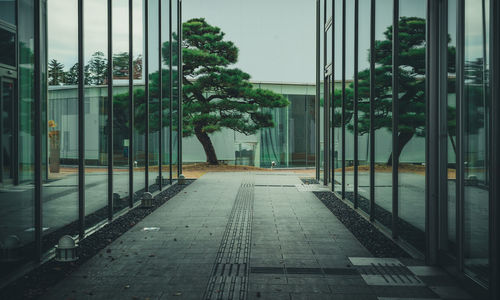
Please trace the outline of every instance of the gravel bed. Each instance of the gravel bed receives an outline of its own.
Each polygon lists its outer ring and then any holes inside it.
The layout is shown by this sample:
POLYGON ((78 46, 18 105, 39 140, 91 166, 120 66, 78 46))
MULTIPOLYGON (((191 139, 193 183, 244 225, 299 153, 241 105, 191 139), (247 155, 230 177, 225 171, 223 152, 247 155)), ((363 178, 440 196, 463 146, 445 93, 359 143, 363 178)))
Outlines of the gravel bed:
POLYGON ((372 224, 361 216, 341 200, 336 197, 332 192, 313 192, 318 198, 351 232, 370 253, 375 257, 385 257, 408 258, 411 256, 390 239, 382 233, 372 224))
MULTIPOLYGON (((425 232, 424 232, 401 218, 399 218, 398 223, 399 236, 418 250, 424 253, 425 249, 425 232)), ((392 213, 383 208, 377 204, 375 204, 375 219, 381 224, 387 228, 391 228, 392 224, 392 213)), ((370 206, 370 200, 358 194, 358 205, 365 213, 369 214, 370 206)), ((352 203, 354 203, 354 192, 346 192, 345 195, 346 199, 352 203)))
POLYGON ((57 262, 53 259, 29 272, 0 291, 0 299, 35 299, 43 295, 48 288, 53 286, 76 270, 80 266, 131 228, 166 202, 177 194, 195 180, 186 180, 185 185, 175 185, 156 196, 153 200, 153 208, 144 208, 138 207, 130 211, 116 219, 111 223, 106 225, 98 231, 79 242, 79 260, 71 263, 63 263, 57 262))

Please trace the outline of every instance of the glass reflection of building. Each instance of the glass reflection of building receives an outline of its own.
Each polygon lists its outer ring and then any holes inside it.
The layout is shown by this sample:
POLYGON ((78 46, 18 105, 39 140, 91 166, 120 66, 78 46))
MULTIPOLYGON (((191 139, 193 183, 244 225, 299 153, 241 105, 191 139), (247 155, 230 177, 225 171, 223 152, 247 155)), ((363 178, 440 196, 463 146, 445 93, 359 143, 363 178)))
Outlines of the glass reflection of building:
POLYGON ((146 0, 70 0, 5 0, 0 2, 0 252, 0 281, 4 282, 16 271, 49 253, 60 237, 66 234, 83 238, 90 231, 128 209, 137 205, 143 192, 165 189, 173 183, 178 167, 175 149, 180 144, 174 131, 180 118, 172 113, 180 103, 176 75, 181 57, 169 50, 177 45, 180 0, 146 0))
POLYGON ((412 251, 423 255, 429 264, 440 265, 465 282, 479 297, 496 299, 500 298, 495 282, 499 282, 498 247, 500 238, 498 224, 498 172, 494 169, 499 159, 498 138, 498 87, 498 37, 492 28, 498 28, 498 3, 491 1, 447 0, 437 1, 376 0, 319 0, 318 25, 321 30, 320 61, 317 85, 334 80, 334 92, 325 84, 318 96, 329 100, 333 107, 328 107, 328 101, 320 101, 321 108, 327 110, 318 123, 322 153, 330 157, 318 157, 318 179, 327 184, 342 199, 412 251), (327 176, 329 168, 333 176, 327 176))

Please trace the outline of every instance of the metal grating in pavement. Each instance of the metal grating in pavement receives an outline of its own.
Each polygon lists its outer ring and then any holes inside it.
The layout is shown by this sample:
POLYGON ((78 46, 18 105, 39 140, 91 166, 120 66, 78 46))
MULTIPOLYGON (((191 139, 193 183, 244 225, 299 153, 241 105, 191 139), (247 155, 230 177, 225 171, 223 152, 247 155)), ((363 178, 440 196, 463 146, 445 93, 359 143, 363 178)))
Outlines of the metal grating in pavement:
POLYGON ((203 299, 246 299, 248 286, 249 264, 251 241, 251 235, 253 212, 254 190, 254 183, 250 180, 244 180, 239 189, 224 232, 217 254, 213 269, 204 294, 203 299))

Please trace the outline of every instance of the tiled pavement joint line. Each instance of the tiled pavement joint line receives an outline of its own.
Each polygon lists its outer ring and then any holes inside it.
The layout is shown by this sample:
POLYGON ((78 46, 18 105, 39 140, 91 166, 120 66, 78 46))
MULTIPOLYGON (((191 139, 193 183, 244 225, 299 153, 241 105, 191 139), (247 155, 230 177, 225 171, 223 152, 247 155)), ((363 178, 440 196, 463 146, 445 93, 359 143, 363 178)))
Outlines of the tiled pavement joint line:
POLYGON ((251 243, 254 193, 254 183, 252 178, 245 178, 240 187, 237 194, 222 238, 211 274, 204 294, 203 299, 246 299, 248 287, 249 267, 251 243))

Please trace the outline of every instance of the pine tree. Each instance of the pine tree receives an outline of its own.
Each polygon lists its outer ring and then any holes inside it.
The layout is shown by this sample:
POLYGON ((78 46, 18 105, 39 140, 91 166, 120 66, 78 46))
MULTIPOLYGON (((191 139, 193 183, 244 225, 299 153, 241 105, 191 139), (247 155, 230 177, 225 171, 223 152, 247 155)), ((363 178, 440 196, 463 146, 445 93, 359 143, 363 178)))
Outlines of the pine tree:
POLYGON ((63 83, 64 81, 65 74, 64 69, 64 65, 56 60, 57 59, 53 59, 49 61, 48 70, 48 76, 49 74, 48 83, 50 85, 59 85, 63 83))

